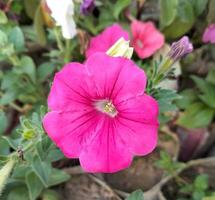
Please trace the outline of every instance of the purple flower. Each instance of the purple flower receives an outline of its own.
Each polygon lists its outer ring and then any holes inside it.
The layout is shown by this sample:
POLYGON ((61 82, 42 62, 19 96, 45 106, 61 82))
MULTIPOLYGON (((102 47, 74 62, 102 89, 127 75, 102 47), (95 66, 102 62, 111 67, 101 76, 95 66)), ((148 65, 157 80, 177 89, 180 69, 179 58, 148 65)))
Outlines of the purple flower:
POLYGON ((94 5, 94 0, 83 0, 83 1, 80 7, 80 12, 85 15, 94 8, 95 4, 94 5))
POLYGON ((202 41, 206 43, 208 42, 213 43, 215 44, 215 24, 211 24, 205 29, 202 39, 202 41))
POLYGON ((190 42, 188 37, 187 36, 183 36, 185 37, 182 37, 179 41, 172 43, 170 51, 168 54, 168 55, 174 62, 180 59, 186 55, 192 52, 193 50, 193 46, 191 42, 190 42))

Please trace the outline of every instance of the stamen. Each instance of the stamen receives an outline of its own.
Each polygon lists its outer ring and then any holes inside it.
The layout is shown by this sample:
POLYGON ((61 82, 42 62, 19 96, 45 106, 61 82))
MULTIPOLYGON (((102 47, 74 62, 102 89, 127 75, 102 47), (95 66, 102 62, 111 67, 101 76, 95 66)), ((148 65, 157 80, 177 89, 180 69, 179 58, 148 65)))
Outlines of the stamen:
POLYGON ((97 101, 95 104, 96 109, 99 110, 99 111, 104 113, 112 117, 115 117, 118 113, 115 107, 112 103, 112 102, 105 100, 99 100, 101 101, 97 101))

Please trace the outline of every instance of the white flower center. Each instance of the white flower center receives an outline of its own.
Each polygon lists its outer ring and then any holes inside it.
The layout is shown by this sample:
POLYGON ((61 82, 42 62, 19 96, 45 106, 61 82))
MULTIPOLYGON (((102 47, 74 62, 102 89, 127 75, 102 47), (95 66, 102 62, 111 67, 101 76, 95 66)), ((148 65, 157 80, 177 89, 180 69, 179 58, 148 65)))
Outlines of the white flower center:
POLYGON ((141 48, 145 47, 144 46, 144 45, 141 40, 138 39, 137 41, 137 45, 141 48))
POLYGON ((101 101, 96 101, 95 104, 95 108, 99 111, 108 115, 111 117, 115 117, 118 113, 118 112, 112 102, 107 100, 99 100, 101 101))

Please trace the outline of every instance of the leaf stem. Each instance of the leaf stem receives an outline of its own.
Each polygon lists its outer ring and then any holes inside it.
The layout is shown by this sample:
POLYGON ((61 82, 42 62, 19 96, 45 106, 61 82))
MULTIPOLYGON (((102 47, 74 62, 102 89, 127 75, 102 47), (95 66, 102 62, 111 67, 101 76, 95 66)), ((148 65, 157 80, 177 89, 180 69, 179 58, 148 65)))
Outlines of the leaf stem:
POLYGON ((64 46, 61 40, 61 38, 58 30, 55 26, 54 31, 54 32, 57 44, 59 50, 62 52, 64 51, 64 46))

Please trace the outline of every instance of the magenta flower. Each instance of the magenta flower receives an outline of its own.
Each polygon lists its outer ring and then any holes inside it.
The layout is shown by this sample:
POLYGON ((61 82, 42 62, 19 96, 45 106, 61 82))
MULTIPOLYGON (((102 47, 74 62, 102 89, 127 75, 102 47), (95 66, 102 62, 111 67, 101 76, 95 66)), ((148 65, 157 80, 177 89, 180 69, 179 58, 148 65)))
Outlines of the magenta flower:
POLYGON ((134 64, 131 60, 121 57, 111 57, 103 53, 95 53, 86 60, 85 64, 73 63, 69 63, 59 72, 55 76, 54 80, 48 100, 48 105, 51 110, 43 119, 43 125, 49 136, 68 158, 79 158, 82 168, 89 172, 115 172, 123 169, 129 166, 134 155, 145 155, 150 153, 155 147, 157 143, 158 117, 158 103, 151 97, 144 93, 147 79, 144 72, 134 64))
POLYGON ((174 62, 180 59, 186 55, 192 52, 193 50, 193 46, 191 42, 190 42, 188 37, 187 36, 183 36, 181 39, 176 42, 173 42, 171 46, 170 53, 169 51, 168 55, 174 62))
POLYGON ((97 52, 106 52, 111 46, 115 44, 116 41, 122 37, 126 40, 129 40, 129 35, 127 31, 123 30, 121 26, 118 24, 114 24, 114 25, 107 27, 103 32, 96 36, 92 38, 91 39, 88 48, 86 52, 86 57, 88 57, 93 54, 97 52))
POLYGON ((208 43, 206 42, 215 43, 215 24, 210 24, 206 29, 203 35, 202 40, 203 42, 208 43))
POLYGON ((164 42, 164 37, 156 28, 152 22, 143 22, 135 20, 135 21, 132 22, 131 27, 132 35, 133 37, 132 42, 132 46, 133 46, 135 51, 139 57, 143 59, 151 56, 159 49, 163 46, 164 42))

